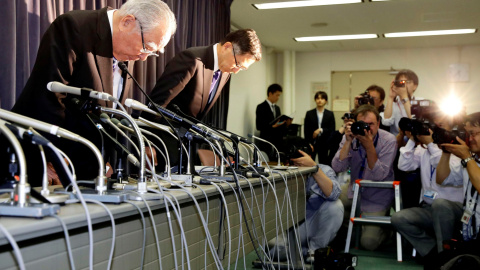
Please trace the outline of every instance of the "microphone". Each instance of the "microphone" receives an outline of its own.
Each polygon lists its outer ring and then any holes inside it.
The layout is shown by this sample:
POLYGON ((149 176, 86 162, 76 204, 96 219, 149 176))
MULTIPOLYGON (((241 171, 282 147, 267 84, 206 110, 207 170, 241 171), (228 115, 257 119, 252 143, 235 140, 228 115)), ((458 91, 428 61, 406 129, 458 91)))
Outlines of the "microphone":
POLYGON ((96 191, 102 192, 107 189, 104 179, 104 164, 103 158, 100 152, 96 146, 91 142, 84 138, 76 134, 65 129, 59 127, 55 125, 50 124, 28 117, 15 113, 0 109, 0 117, 5 119, 11 122, 15 122, 20 124, 24 126, 28 126, 41 131, 45 132, 67 139, 77 142, 81 143, 88 147, 95 155, 99 164, 99 171, 96 186, 96 191))
POLYGON ((102 125, 100 124, 96 124, 97 129, 98 129, 112 141, 114 142, 114 146, 116 150, 121 154, 119 155, 126 155, 128 161, 130 161, 134 166, 139 167, 140 167, 140 163, 138 159, 123 145, 120 143, 114 138, 106 131, 104 129, 102 125))
MULTIPOLYGON (((215 140, 221 140, 218 136, 208 131, 203 129, 187 119, 179 116, 171 111, 151 102, 150 103, 151 105, 156 107, 161 113, 169 117, 169 118, 178 122, 187 129, 191 129, 190 128, 205 137, 209 137, 215 140)), ((151 113, 158 116, 161 116, 161 114, 152 110, 142 103, 138 101, 131 99, 125 99, 125 105, 130 108, 142 111, 151 113)))
POLYGON ((248 137, 251 138, 257 139, 261 141, 265 142, 271 145, 275 150, 277 154, 278 159, 278 163, 277 166, 281 166, 280 157, 280 155, 278 150, 272 143, 268 141, 258 137, 252 134, 248 134, 248 137))
POLYGON ((114 119, 115 120, 119 123, 118 119, 113 118, 113 120, 109 117, 106 113, 101 113, 100 116, 101 121, 109 125, 117 131, 115 132, 117 132, 128 140, 135 149, 140 156, 140 151, 133 141, 115 124, 113 122, 114 119))
POLYGON ((47 83, 47 89, 52 92, 59 93, 67 93, 81 96, 85 98, 91 98, 108 101, 116 102, 116 98, 107 93, 95 91, 91 89, 87 88, 79 88, 65 85, 65 84, 58 82, 54 81, 47 83))

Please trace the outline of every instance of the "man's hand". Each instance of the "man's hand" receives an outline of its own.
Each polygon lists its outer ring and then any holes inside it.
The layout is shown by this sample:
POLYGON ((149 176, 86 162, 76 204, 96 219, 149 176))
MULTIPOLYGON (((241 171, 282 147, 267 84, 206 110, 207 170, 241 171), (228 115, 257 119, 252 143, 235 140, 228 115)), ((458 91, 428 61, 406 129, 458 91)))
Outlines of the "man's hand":
POLYGON ((441 145, 444 150, 449 152, 453 154, 461 159, 465 159, 471 156, 470 150, 468 146, 465 141, 464 141, 457 136, 456 138, 457 140, 460 144, 441 144, 441 145))
POLYGON ((346 142, 350 143, 353 139, 355 136, 355 134, 354 136, 351 130, 351 126, 353 123, 353 121, 350 121, 345 124, 345 132, 346 142))
POLYGON ((433 138, 432 137, 433 132, 430 128, 429 131, 430 135, 417 135, 417 138, 418 140, 421 144, 428 145, 428 144, 433 142, 433 138))
POLYGON ((49 184, 50 185, 61 185, 61 181, 60 181, 55 169, 50 161, 49 163, 48 161, 47 166, 47 176, 49 184))
POLYGON ((373 143, 373 139, 374 137, 371 130, 364 130, 366 136, 356 135, 355 136, 363 146, 366 150, 369 146, 374 146, 373 143))
POLYGON ((316 165, 316 163, 311 157, 311 156, 304 152, 300 150, 298 150, 303 156, 303 157, 292 159, 291 160, 295 166, 306 167, 311 167, 316 165))
POLYGON ((392 90, 402 99, 410 97, 408 95, 408 93, 406 83, 404 87, 398 87, 394 85, 394 82, 392 82, 391 89, 392 90))
MULTIPOLYGON (((157 156, 155 148, 145 147, 145 152, 147 156, 147 157, 151 162, 152 160, 152 155, 153 153, 154 164, 152 165, 156 166, 158 165, 157 158, 157 156)), ((153 169, 147 164, 149 163, 146 163, 147 167, 147 169, 153 169)))
POLYGON ((280 122, 280 120, 278 120, 273 126, 272 124, 272 128, 276 128, 286 123, 285 122, 285 121, 280 122))
POLYGON ((396 89, 396 85, 395 87, 394 82, 393 80, 391 83, 389 94, 389 98, 393 100, 397 97, 395 96, 398 96, 398 94, 395 89, 396 89))
POLYGON ((321 133, 322 129, 320 128, 318 128, 318 129, 314 131, 313 136, 312 134, 313 139, 317 138, 320 133, 321 133))

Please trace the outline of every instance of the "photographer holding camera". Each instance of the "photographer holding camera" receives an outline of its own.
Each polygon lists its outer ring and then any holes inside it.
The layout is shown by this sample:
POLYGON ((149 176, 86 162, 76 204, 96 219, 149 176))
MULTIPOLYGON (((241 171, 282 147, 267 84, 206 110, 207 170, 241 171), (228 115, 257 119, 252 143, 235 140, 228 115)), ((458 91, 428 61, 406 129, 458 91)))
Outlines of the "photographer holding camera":
POLYGON ((480 192, 480 163, 479 159, 480 153, 480 111, 466 116, 465 127, 468 134, 464 140, 457 136, 456 143, 446 143, 440 144, 444 151, 437 167, 437 173, 436 180, 438 184, 445 185, 463 185, 463 193, 465 197, 463 201, 463 209, 461 209, 461 219, 457 219, 457 224, 461 225, 462 229, 462 234, 459 238, 457 250, 448 251, 440 257, 443 260, 462 254, 469 254, 480 255, 478 233, 480 230, 480 207, 477 206, 480 202, 478 193, 480 192), (450 161, 453 156, 458 157, 461 161, 459 165, 458 163, 452 164, 450 161))
MULTIPOLYGON (((432 129, 427 129, 429 135, 424 135, 423 131, 424 127, 417 125, 412 125, 412 129, 403 131, 409 139, 406 145, 400 148, 400 155, 398 163, 398 168, 403 171, 413 171, 420 168, 421 190, 421 203, 419 207, 413 207, 396 212, 392 215, 391 222, 398 232, 407 239, 423 258, 425 265, 430 265, 432 260, 435 260, 437 252, 441 252, 443 248, 442 242, 453 237, 454 230, 456 221, 460 219, 463 199, 462 185, 450 186, 445 186, 437 185, 436 180, 437 165, 443 152, 434 141, 432 129)), ((446 130, 451 130, 452 120, 436 111, 431 117, 435 125, 435 129, 440 128, 446 130)), ((450 161, 450 167, 460 163, 459 158, 453 157, 450 161)), ((409 129, 404 127, 400 124, 401 129, 409 129)))
POLYGON ((413 96, 418 86, 419 81, 417 76, 412 70, 400 70, 396 76, 394 81, 391 82, 389 97, 388 97, 384 112, 384 117, 382 120, 382 124, 390 127, 390 132, 396 136, 399 132, 399 122, 402 117, 412 118, 411 111, 411 105, 410 101, 414 98, 413 96))
MULTIPOLYGON (((366 179, 376 181, 390 181, 394 180, 393 169, 393 162, 397 148, 395 137, 390 133, 380 129, 380 118, 378 110, 373 105, 362 105, 354 112, 356 116, 356 122, 350 121, 347 123, 344 136, 337 152, 332 162, 332 168, 338 173, 351 168, 351 180, 362 179, 366 179)), ((390 210, 394 197, 394 193, 393 189, 387 189, 370 187, 362 190, 360 203, 362 215, 369 216, 385 216, 390 210)), ((361 245, 368 250, 375 250, 386 239, 388 235, 383 228, 377 225, 364 225, 362 228, 361 245)), ((351 208, 353 193, 353 185, 354 181, 350 181, 350 183, 343 186, 340 198, 346 210, 346 222, 348 222, 349 212, 347 209, 351 208)))
MULTIPOLYGON (((298 150, 299 157, 291 160, 295 166, 310 167, 317 166, 317 172, 308 177, 305 184, 307 197, 306 207, 305 220, 298 228, 300 241, 302 245, 303 254, 306 258, 308 263, 312 262, 315 250, 326 247, 334 238, 342 223, 344 212, 343 206, 339 198, 341 190, 334 171, 330 166, 322 164, 317 164, 310 155, 303 151, 298 150)), ((286 254, 285 241, 279 237, 269 241, 270 248, 270 253, 274 259, 278 251, 280 260, 286 260, 286 254)))

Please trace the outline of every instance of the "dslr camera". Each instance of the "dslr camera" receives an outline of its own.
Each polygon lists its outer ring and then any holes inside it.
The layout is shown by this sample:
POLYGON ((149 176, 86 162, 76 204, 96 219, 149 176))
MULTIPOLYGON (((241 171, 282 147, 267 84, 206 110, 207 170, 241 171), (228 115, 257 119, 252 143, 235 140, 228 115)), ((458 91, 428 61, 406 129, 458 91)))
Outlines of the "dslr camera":
POLYGON ((435 144, 441 144, 445 143, 454 144, 459 144, 459 143, 456 139, 457 136, 468 144, 469 137, 465 129, 461 127, 459 128, 458 126, 453 129, 454 130, 448 131, 442 128, 437 128, 435 129, 433 135, 432 133, 432 138, 435 144))
POLYGON ((290 160, 293 159, 298 158, 304 156, 297 150, 300 150, 310 155, 312 155, 312 150, 310 144, 304 139, 300 137, 296 136, 290 136, 286 138, 285 137, 284 146, 284 160, 289 162, 289 164, 291 164, 290 160))
POLYGON ((411 112, 413 119, 410 119, 405 117, 400 120, 399 125, 400 129, 404 131, 408 131, 412 133, 416 140, 416 135, 429 135, 429 129, 434 129, 435 127, 433 120, 434 114, 436 113, 431 105, 433 104, 428 100, 411 100, 411 112))
POLYGON ((351 119, 355 120, 355 114, 348 112, 346 112, 341 118, 342 120, 347 119, 351 119))
POLYGON ((364 105, 369 105, 367 104, 374 105, 374 101, 373 97, 370 96, 368 91, 364 91, 366 92, 362 93, 358 99, 358 102, 359 106, 364 105))
POLYGON ((399 87, 405 87, 406 83, 406 81, 404 80, 394 80, 394 86, 399 87))
POLYGON ((351 126, 351 130, 354 135, 358 135, 365 136, 365 130, 369 131, 370 129, 370 125, 361 120, 358 121, 354 122, 351 126))

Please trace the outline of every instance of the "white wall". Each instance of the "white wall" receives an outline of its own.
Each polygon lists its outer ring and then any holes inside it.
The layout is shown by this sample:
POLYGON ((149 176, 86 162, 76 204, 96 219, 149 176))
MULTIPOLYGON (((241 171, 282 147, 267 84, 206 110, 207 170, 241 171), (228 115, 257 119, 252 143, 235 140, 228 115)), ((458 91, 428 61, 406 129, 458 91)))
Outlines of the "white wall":
POLYGON ((256 106, 266 99, 267 88, 270 84, 275 82, 276 62, 276 55, 270 49, 262 47, 262 57, 261 61, 255 63, 250 66, 248 70, 237 73, 232 75, 230 86, 229 110, 227 120, 227 130, 247 138, 247 134, 255 134, 256 130, 255 125, 255 114, 256 106))
MULTIPOLYGON (((419 77, 419 86, 416 93, 417 96, 441 102, 441 98, 447 96, 453 89, 465 104, 468 113, 480 111, 480 46, 467 46, 461 48, 457 47, 401 49, 337 52, 296 52, 295 57, 294 83, 295 103, 291 111, 296 111, 295 123, 301 124, 306 111, 312 108, 312 100, 310 87, 312 82, 330 81, 331 71, 383 70, 408 68, 416 72, 419 77), (465 63, 469 64, 469 82, 450 83, 447 78, 447 70, 450 64, 465 63)), ((283 65, 282 53, 267 53, 268 49, 264 49, 263 57, 261 61, 253 65, 246 71, 233 75, 231 85, 230 104, 227 129, 244 136, 255 131, 255 107, 266 98, 266 90, 269 84, 276 82, 282 84, 283 76, 283 65)), ((283 102, 281 99, 278 104, 282 107, 283 102)), ((333 97, 331 92, 328 97, 333 97)))
MULTIPOLYGON (((419 86, 415 95, 439 102, 453 90, 457 93, 464 103, 468 113, 480 111, 480 60, 480 46, 471 46, 460 48, 456 47, 438 48, 423 48, 403 50, 382 50, 339 52, 296 52, 296 98, 297 122, 303 117, 311 105, 311 82, 330 81, 331 71, 389 70, 392 66, 395 69, 409 68, 419 76, 419 86), (469 82, 450 83, 447 78, 447 72, 449 65, 456 63, 468 63, 470 68, 470 78, 469 82)), ((333 97, 334 93, 329 93, 329 97, 333 97)))

